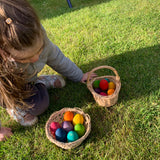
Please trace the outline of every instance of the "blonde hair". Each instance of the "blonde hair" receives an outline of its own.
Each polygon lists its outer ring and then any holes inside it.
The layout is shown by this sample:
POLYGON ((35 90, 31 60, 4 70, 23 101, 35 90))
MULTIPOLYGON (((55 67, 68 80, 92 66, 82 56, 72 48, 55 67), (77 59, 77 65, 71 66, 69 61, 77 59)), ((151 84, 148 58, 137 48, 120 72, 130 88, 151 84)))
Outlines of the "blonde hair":
POLYGON ((27 0, 0 0, 0 101, 1 105, 2 105, 8 108, 13 108, 17 107, 22 108, 26 107, 30 107, 25 104, 24 99, 26 99, 30 97, 31 89, 26 89, 26 80, 25 82, 26 77, 25 72, 20 72, 17 67, 15 62, 13 60, 12 62, 11 53, 9 53, 8 48, 13 48, 20 51, 24 48, 30 47, 34 45, 35 44, 35 40, 39 37, 41 37, 42 33, 43 33, 41 28, 40 21, 35 11, 32 7, 28 2, 27 0))

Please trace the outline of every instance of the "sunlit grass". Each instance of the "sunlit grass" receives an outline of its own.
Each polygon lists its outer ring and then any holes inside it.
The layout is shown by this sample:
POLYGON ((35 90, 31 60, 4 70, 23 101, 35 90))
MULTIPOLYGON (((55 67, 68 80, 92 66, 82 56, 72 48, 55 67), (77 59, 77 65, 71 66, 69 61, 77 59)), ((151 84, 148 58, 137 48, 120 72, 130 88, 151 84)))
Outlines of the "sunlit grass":
MULTIPOLYGON (((53 90, 49 90, 50 96, 50 104, 49 108, 43 115, 39 116, 39 123, 32 127, 28 128, 21 127, 17 123, 12 121, 8 124, 9 117, 3 108, 0 111, 2 125, 6 123, 9 127, 13 128, 14 136, 6 142, 1 143, 1 147, 0 152, 3 159, 98 159, 113 159, 117 160, 124 159, 148 159, 158 160, 160 156, 159 152, 160 134, 160 103, 159 99, 160 95, 160 48, 159 41, 160 31, 159 27, 160 21, 160 2, 157 0, 110 0, 71 0, 73 8, 69 8, 66 1, 59 0, 55 1, 51 0, 30 0, 31 4, 35 7, 40 17, 42 24, 46 30, 50 39, 61 49, 63 53, 73 61, 85 72, 89 71, 95 67, 102 65, 109 65, 117 69, 122 85, 117 104, 109 108, 99 107, 95 102, 91 94, 85 85, 80 83, 76 83, 66 80, 67 84, 65 88, 61 90, 57 89, 53 90), (92 124, 92 129, 88 138, 78 147, 72 150, 64 150, 51 143, 46 137, 44 128, 46 122, 51 114, 55 111, 65 107, 77 107, 81 108, 91 116, 92 124)), ((52 74, 55 72, 46 66, 40 74, 52 74)), ((99 70, 98 75, 114 74, 112 72, 105 70, 99 70)))

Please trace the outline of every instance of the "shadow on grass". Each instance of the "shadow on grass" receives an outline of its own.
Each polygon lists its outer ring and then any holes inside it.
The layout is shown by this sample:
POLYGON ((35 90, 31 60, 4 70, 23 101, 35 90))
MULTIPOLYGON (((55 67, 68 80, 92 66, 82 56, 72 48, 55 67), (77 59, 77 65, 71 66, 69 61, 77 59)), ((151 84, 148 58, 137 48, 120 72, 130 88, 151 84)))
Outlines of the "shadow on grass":
MULTIPOLYGON (((50 99, 50 105, 47 111, 40 116, 39 117, 39 123, 37 127, 43 128, 46 122, 52 113, 63 108, 68 107, 72 108, 77 107, 84 109, 84 111, 90 115, 92 124, 92 131, 87 141, 90 141, 90 143, 96 142, 100 139, 111 136, 113 128, 112 127, 113 125, 119 127, 124 124, 120 124, 119 119, 123 119, 123 115, 126 111, 128 107, 122 107, 125 106, 127 102, 133 99, 138 99, 142 97, 150 95, 152 93, 156 93, 160 87, 160 80, 159 82, 160 74, 160 67, 159 63, 160 55, 160 45, 156 45, 154 46, 127 52, 107 58, 95 61, 88 64, 82 65, 80 68, 85 72, 89 71, 94 68, 98 66, 104 65, 108 65, 113 67, 117 70, 120 77, 122 85, 121 90, 119 96, 118 103, 114 106, 109 108, 99 107, 95 102, 90 92, 84 84, 71 82, 72 81, 66 80, 67 84, 64 88, 60 89, 49 89, 50 99)), ((101 70, 96 74, 104 75, 108 74, 105 70, 101 70)), ((22 132, 22 128, 16 127, 15 131, 22 132)), ((114 74, 111 72, 109 72, 109 75, 114 74)), ((106 139, 104 139, 105 144, 106 139)))
MULTIPOLYGON (((152 93, 156 93, 160 86, 159 77, 160 79, 160 67, 159 63, 160 55, 160 45, 156 45, 154 46, 127 52, 107 58, 95 61, 80 67, 85 72, 89 71, 94 68, 98 66, 104 65, 108 65, 114 67, 117 71, 121 79, 122 84, 117 105, 109 108, 99 107, 95 102, 90 92, 84 84, 78 83, 74 83, 68 80, 67 79, 67 84, 65 88, 61 89, 53 89, 49 90, 51 103, 48 110, 43 114, 42 118, 45 122, 49 117, 55 110, 59 110, 65 107, 77 107, 82 108, 91 116, 92 122, 92 131, 91 136, 98 138, 102 138, 104 136, 109 136, 112 130, 112 124, 116 122, 122 116, 123 118, 123 112, 124 108, 121 109, 121 111, 117 110, 117 106, 120 104, 125 105, 126 102, 133 99, 138 99, 142 97, 150 95, 152 93)), ((101 76, 104 75, 114 75, 114 73, 101 69, 97 74, 101 76)))
MULTIPOLYGON (((122 84, 118 102, 120 103, 126 101, 133 99, 137 99, 143 96, 149 95, 150 93, 154 92, 159 89, 160 85, 159 79, 160 77, 160 67, 159 63, 160 55, 160 45, 156 45, 154 46, 127 52, 107 58, 95 61, 85 65, 79 66, 85 72, 89 71, 96 67, 103 65, 113 66, 117 71, 121 79, 121 84, 122 84)), ((49 90, 51 97, 51 103, 55 103, 60 103, 61 106, 56 109, 60 109, 62 106, 71 107, 73 106, 80 107, 90 102, 94 102, 93 98, 90 92, 84 84, 78 83, 74 83, 68 80, 67 79, 67 84, 64 89, 59 89, 49 90), (60 100, 59 102, 56 100, 60 100)), ((107 75, 115 75, 112 71, 106 69, 102 69, 97 72, 98 76, 107 75)))
POLYGON ((66 0, 59 0, 55 1, 51 0, 29 0, 29 1, 33 7, 37 10, 38 14, 39 15, 41 19, 47 19, 59 16, 65 13, 69 13, 86 7, 89 7, 103 3, 105 3, 110 1, 112 0, 77 0, 70 0, 72 4, 73 7, 71 8, 68 7, 68 4, 66 0))
MULTIPOLYGON (((154 92, 159 89, 160 85, 160 80, 159 82, 160 74, 160 64, 159 66, 160 58, 160 45, 154 45, 156 46, 149 47, 127 52, 117 55, 104 59, 98 60, 90 63, 86 65, 81 66, 82 70, 86 71, 102 65, 108 65, 114 67, 117 71, 121 79, 122 86, 121 87, 121 92, 119 98, 119 102, 124 101, 130 100, 131 99, 135 99, 145 95, 149 95, 152 92, 154 92)), ((100 71, 100 76, 106 74, 105 70, 100 71)), ((108 72, 111 73, 114 75, 112 72, 108 72)))

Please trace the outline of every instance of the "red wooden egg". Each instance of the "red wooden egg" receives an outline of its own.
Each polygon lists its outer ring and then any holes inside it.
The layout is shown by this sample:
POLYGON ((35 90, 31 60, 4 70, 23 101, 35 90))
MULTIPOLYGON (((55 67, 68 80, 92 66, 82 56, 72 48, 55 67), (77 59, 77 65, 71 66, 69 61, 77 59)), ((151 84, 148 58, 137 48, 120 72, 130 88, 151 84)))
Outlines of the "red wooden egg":
POLYGON ((104 96, 108 96, 107 95, 105 92, 101 92, 100 95, 104 96))
POLYGON ((103 78, 100 82, 99 87, 103 90, 107 90, 108 86, 108 81, 104 79, 103 78))
POLYGON ((55 133, 58 128, 61 128, 60 124, 57 122, 52 122, 50 125, 50 131, 54 138, 55 138, 55 133))

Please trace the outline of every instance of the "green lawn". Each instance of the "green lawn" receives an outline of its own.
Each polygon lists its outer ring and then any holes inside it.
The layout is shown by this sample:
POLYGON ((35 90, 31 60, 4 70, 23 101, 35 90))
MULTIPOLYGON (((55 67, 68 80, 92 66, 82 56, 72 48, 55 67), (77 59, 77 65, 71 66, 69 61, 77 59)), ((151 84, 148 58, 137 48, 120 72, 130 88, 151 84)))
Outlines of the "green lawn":
MULTIPOLYGON (((160 0, 71 0, 73 8, 69 8, 66 0, 30 0, 31 4, 35 7, 40 17, 42 23, 47 32, 49 37, 54 43, 60 47, 64 54, 77 64, 85 73, 98 66, 107 65, 116 68, 121 79, 122 86, 119 95, 118 103, 110 108, 101 107, 97 105, 86 85, 66 80, 68 85, 63 89, 59 89, 49 90, 50 96, 50 104, 49 108, 44 114, 39 117, 39 123, 32 127, 26 128, 13 121, 7 123, 10 118, 4 109, 0 109, 0 113, 2 124, 6 124, 13 129, 14 135, 8 141, 0 143, 0 159, 10 160, 15 159, 24 160, 35 159, 39 160, 43 159, 47 160, 56 159, 79 159, 130 160, 160 160, 160 65, 160 0), (77 148, 70 150, 64 150, 58 147, 49 141, 45 134, 45 123, 53 112, 65 107, 77 107, 81 108, 90 115, 92 126, 91 132, 88 138, 77 148)), ((100 76, 113 74, 111 71, 101 69, 96 73, 100 76)), ((47 65, 40 74, 50 74, 55 73, 47 65)))

